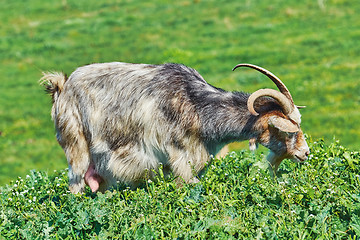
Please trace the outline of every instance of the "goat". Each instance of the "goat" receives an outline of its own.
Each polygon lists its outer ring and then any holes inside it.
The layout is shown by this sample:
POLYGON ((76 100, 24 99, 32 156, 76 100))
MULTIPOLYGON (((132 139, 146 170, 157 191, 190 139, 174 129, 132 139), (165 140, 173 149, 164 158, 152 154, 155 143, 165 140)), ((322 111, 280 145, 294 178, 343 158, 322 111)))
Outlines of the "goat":
POLYGON ((162 164, 165 175, 172 171, 179 184, 198 182, 197 176, 202 174, 207 163, 222 147, 231 142, 249 140, 250 149, 254 151, 259 143, 271 150, 268 159, 275 172, 283 159, 289 158, 297 162, 305 162, 309 154, 309 149, 300 126, 300 113, 285 85, 275 75, 260 67, 249 64, 239 64, 233 70, 239 67, 250 67, 268 76, 277 86, 280 92, 272 89, 260 89, 252 94, 241 92, 229 92, 208 84, 196 70, 180 64, 172 64, 154 65, 113 62, 87 65, 77 68, 68 78, 62 73, 43 73, 42 82, 52 97, 53 103, 51 115, 55 125, 57 139, 64 151, 69 165, 69 188, 72 193, 82 193, 87 183, 93 192, 104 191, 120 181, 136 188, 140 182, 153 177, 162 164))

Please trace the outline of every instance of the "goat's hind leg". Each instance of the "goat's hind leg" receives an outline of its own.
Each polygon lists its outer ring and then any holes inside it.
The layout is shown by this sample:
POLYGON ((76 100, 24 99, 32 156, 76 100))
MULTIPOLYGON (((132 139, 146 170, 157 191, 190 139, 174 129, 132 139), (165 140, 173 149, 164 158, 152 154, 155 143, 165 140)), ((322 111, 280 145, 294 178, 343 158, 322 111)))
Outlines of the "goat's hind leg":
POLYGON ((64 142, 59 141, 65 152, 67 159, 69 167, 68 178, 69 176, 69 190, 73 193, 80 193, 84 192, 85 186, 85 181, 84 177, 90 166, 90 158, 88 145, 84 135, 80 132, 76 133, 67 133, 66 140, 68 141, 64 142))

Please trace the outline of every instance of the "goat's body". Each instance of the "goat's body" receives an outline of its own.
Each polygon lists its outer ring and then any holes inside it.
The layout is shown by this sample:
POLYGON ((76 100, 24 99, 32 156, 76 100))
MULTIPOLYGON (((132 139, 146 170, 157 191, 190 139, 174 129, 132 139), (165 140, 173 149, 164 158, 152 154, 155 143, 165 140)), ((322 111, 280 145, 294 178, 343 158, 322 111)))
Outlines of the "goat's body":
POLYGON ((91 64, 79 68, 70 75, 53 106, 52 114, 56 127, 58 141, 64 149, 68 160, 70 169, 69 178, 72 191, 76 192, 81 191, 84 186, 84 174, 92 162, 95 166, 95 170, 104 180, 100 189, 106 189, 109 185, 113 185, 117 180, 136 185, 138 181, 151 176, 162 164, 165 170, 169 169, 186 182, 196 181, 192 172, 198 173, 210 158, 228 142, 236 140, 242 140, 241 129, 234 129, 245 125, 237 122, 250 117, 246 108, 239 112, 239 106, 243 105, 239 101, 247 102, 248 94, 240 93, 227 93, 210 85, 194 70, 184 66, 175 64, 153 65, 118 63, 91 64), (232 106, 234 114, 229 116, 229 110, 232 106))
POLYGON ((257 143, 261 143, 272 151, 269 160, 276 170, 283 158, 291 158, 301 162, 307 159, 308 148, 298 123, 291 122, 288 117, 282 113, 282 107, 276 100, 266 97, 259 97, 257 102, 253 101, 253 112, 260 112, 260 117, 250 113, 247 106, 250 94, 239 92, 228 92, 210 85, 195 70, 179 64, 149 65, 114 62, 83 66, 74 71, 67 80, 64 75, 56 73, 44 75, 47 88, 53 97, 52 117, 55 123, 58 141, 64 150, 69 164, 69 187, 72 193, 83 192, 86 183, 94 191, 104 191, 118 180, 134 186, 146 178, 152 178, 162 164, 165 175, 171 170, 179 180, 189 183, 198 181, 196 177, 210 159, 210 155, 215 155, 226 143, 250 139, 250 148, 254 150, 257 143), (280 129, 291 129, 287 126, 292 126, 293 135, 282 134, 280 129))

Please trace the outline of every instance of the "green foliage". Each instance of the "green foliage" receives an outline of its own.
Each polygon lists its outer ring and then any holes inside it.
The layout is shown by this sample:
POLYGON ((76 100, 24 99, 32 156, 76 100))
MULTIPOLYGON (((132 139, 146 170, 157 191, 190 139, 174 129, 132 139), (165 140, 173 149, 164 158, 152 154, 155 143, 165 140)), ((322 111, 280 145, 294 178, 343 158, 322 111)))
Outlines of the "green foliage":
POLYGON ((271 178, 263 153, 254 154, 247 151, 229 153, 224 159, 214 161, 208 166, 208 171, 199 183, 178 188, 173 178, 165 179, 160 175, 156 182, 147 182, 144 188, 133 190, 123 187, 104 193, 92 194, 89 191, 81 196, 68 193, 66 171, 58 171, 48 175, 43 172, 33 171, 24 178, 19 178, 10 185, 0 189, 0 238, 11 239, 104 239, 108 238, 129 239, 346 239, 353 239, 360 234, 360 196, 358 191, 360 183, 360 153, 347 150, 336 142, 326 146, 322 140, 311 144, 312 158, 306 164, 297 164, 287 160, 282 164, 276 178, 271 178))
POLYGON ((302 165, 284 161, 276 178, 271 178, 263 154, 254 155, 246 151, 230 154, 223 159, 214 161, 200 183, 177 188, 173 180, 159 177, 158 181, 147 183, 146 187, 132 191, 124 187, 102 194, 73 195, 68 192, 66 171, 46 172, 67 167, 64 154, 56 142, 50 115, 51 102, 37 82, 43 71, 57 70, 69 73, 79 66, 93 62, 121 61, 151 63, 180 62, 197 69, 209 83, 230 90, 239 90, 251 92, 264 87, 273 87, 269 80, 254 71, 244 69, 231 72, 233 66, 241 62, 253 63, 269 69, 282 79, 291 91, 297 104, 309 106, 303 111, 303 130, 315 138, 324 137, 328 143, 334 136, 351 149, 359 148, 359 76, 360 2, 347 0, 321 1, 274 0, 270 3, 265 1, 182 0, 171 2, 160 1, 108 0, 102 1, 86 0, 40 1, 3 0, 1 4, 0 53, 0 185, 12 179, 18 179, 0 189, 0 239, 104 239, 109 238, 132 239, 354 239, 360 235, 359 153, 347 150, 336 142, 328 144, 321 140, 311 145, 312 157, 308 163, 302 165))

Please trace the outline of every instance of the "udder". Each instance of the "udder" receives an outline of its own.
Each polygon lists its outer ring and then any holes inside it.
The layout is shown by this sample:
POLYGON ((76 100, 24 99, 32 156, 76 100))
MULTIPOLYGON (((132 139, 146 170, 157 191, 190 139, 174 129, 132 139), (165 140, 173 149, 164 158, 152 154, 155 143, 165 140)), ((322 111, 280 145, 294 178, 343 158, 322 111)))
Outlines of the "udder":
POLYGON ((92 192, 96 192, 99 188, 100 184, 104 181, 102 177, 97 173, 95 169, 95 166, 92 162, 88 168, 87 172, 86 172, 84 177, 85 181, 86 184, 91 188, 92 192))

